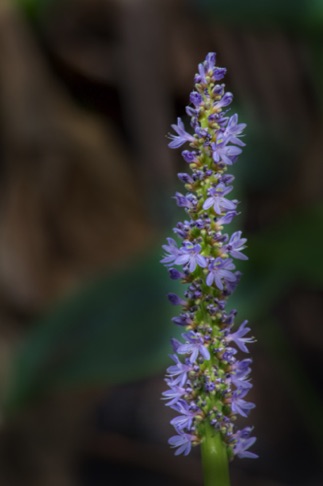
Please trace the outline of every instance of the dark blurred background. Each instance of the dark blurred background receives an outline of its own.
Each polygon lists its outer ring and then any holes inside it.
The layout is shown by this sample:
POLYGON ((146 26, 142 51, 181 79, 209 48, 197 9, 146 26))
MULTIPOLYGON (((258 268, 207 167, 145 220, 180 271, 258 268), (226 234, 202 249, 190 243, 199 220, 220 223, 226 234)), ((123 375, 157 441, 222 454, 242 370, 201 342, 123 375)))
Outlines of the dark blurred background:
POLYGON ((188 457, 175 458, 166 441, 172 432, 169 422, 171 415, 160 399, 164 372, 169 363, 169 338, 179 332, 169 321, 174 313, 165 296, 175 287, 160 264, 162 242, 178 218, 184 218, 171 198, 177 186, 176 172, 184 169, 179 155, 168 150, 166 136, 177 116, 184 116, 197 65, 209 51, 217 51, 219 65, 228 67, 227 86, 235 95, 234 109, 247 125, 246 148, 235 169, 237 198, 243 202, 236 228, 243 229, 249 240, 249 261, 239 265, 244 275, 231 303, 251 324, 258 343, 251 349, 254 362, 252 399, 257 405, 247 422, 255 425, 257 461, 237 459, 232 465, 232 486, 318 486, 323 484, 323 329, 323 142, 322 119, 323 97, 323 0, 0 0, 0 157, 0 391, 1 395, 0 458, 0 484, 4 486, 113 486, 126 485, 185 486, 203 485, 198 450, 188 457))

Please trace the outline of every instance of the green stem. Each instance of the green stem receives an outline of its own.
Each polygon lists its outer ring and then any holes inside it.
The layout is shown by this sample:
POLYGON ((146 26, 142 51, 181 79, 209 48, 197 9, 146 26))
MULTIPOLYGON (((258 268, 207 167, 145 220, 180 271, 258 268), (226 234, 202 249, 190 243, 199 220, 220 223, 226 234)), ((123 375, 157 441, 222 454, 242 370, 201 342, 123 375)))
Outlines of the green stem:
POLYGON ((220 433, 215 431, 208 425, 205 434, 205 440, 201 443, 202 462, 204 481, 204 486, 230 486, 228 459, 226 447, 222 440, 220 433))

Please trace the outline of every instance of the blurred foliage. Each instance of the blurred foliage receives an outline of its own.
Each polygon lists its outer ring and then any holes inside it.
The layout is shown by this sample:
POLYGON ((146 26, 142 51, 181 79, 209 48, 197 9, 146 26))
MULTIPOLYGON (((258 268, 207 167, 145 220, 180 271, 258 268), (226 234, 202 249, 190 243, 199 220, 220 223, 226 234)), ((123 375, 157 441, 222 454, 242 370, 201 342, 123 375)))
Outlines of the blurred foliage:
POLYGON ((18 6, 22 7, 30 16, 34 18, 38 16, 38 14, 42 12, 49 4, 54 2, 56 0, 15 0, 18 6))
MULTIPOLYGON (((323 4, 322 0, 291 0, 279 1, 281 0, 246 0, 242 2, 239 0, 189 0, 188 2, 201 11, 213 12, 219 20, 242 23, 246 26, 247 24, 267 25, 281 23, 292 28, 303 29, 312 34, 320 30, 323 23, 323 4)), ((33 17, 37 17, 50 4, 62 0, 14 0, 33 17)))
POLYGON ((303 29, 312 34, 317 30, 319 32, 323 23, 323 2, 320 0, 299 0, 295 2, 294 0, 246 0, 242 2, 239 0, 191 0, 191 3, 199 9, 213 12, 217 19, 232 22, 237 22, 245 26, 256 23, 258 28, 260 26, 270 26, 270 24, 283 24, 289 27, 299 29, 303 29))
POLYGON ((321 255, 321 249, 323 245, 323 205, 319 203, 316 207, 303 208, 279 221, 273 227, 267 227, 263 230, 249 237, 249 256, 248 267, 237 292, 232 298, 233 306, 239 309, 239 314, 252 320, 261 320, 277 303, 291 287, 294 283, 301 282, 312 288, 323 288, 323 261, 321 255))
POLYGON ((176 329, 170 320, 173 310, 166 298, 168 292, 177 290, 178 283, 170 280, 167 272, 159 262, 161 251, 151 254, 114 274, 101 277, 62 302, 50 312, 41 317, 33 327, 21 349, 17 353, 13 373, 5 407, 9 412, 19 407, 49 391, 70 387, 84 386, 91 387, 128 382, 150 376, 162 370, 169 361, 168 355, 171 350, 169 341, 176 333, 176 329))
POLYGON ((296 284, 301 284, 311 289, 317 290, 323 288, 323 260, 321 256, 321 250, 323 243, 323 203, 315 206, 302 208, 283 218, 271 227, 266 228, 249 237, 249 258, 247 270, 236 293, 231 297, 230 307, 238 309, 239 320, 248 319, 252 322, 257 322, 258 326, 255 330, 255 334, 262 345, 275 361, 285 379, 286 388, 302 417, 307 418, 304 423, 318 450, 323 454, 323 422, 321 418, 322 401, 311 384, 300 360, 287 335, 282 329, 281 322, 273 317, 273 311, 292 289, 296 284))

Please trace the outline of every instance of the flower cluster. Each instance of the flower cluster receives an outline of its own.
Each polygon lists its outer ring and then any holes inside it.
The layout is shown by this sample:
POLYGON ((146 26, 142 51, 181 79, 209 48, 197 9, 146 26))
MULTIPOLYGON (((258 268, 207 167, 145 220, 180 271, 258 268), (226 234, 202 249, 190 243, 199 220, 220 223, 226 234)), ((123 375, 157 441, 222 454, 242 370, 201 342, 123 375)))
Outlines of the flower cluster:
POLYGON ((238 230, 230 236, 222 230, 237 214, 238 200, 229 199, 234 178, 226 170, 235 163, 245 144, 240 138, 245 127, 244 123, 238 123, 238 115, 227 116, 227 108, 233 97, 230 92, 225 92, 225 85, 217 83, 225 76, 226 70, 215 65, 215 53, 209 53, 195 76, 195 89, 190 95, 190 105, 185 109, 191 120, 193 135, 187 132, 180 117, 172 127, 174 131, 168 147, 177 148, 188 142, 190 150, 183 150, 182 155, 190 170, 189 173, 179 173, 178 177, 185 184, 186 194, 176 193, 175 199, 178 206, 184 208, 188 218, 174 227, 175 239, 169 237, 164 247, 165 255, 161 262, 168 268, 171 279, 180 279, 186 286, 185 299, 169 293, 169 299, 172 304, 181 306, 181 313, 173 319, 174 323, 183 328, 182 341, 172 340, 173 353, 171 357, 174 364, 167 369, 166 382, 169 389, 162 394, 167 404, 179 414, 171 422, 177 434, 169 439, 170 445, 176 449, 175 454, 189 454, 192 445, 202 443, 207 426, 219 434, 226 445, 229 458, 234 456, 254 458, 258 456, 247 449, 257 440, 251 436, 251 426, 237 431, 235 422, 238 415, 245 417, 255 405, 244 399, 252 386, 250 379, 251 358, 239 359, 239 352, 248 353, 247 345, 255 340, 248 336, 250 329, 245 320, 235 331, 234 322, 237 311, 226 311, 226 301, 237 285, 241 274, 236 270, 234 259, 245 260, 246 240, 238 230))

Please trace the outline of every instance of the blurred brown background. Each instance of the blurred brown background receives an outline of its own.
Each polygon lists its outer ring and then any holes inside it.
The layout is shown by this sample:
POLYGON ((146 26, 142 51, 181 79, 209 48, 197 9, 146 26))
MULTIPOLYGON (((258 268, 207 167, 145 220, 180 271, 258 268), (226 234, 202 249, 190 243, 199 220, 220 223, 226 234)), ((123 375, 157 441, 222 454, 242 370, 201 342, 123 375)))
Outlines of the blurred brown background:
POLYGON ((0 447, 0 484, 6 486, 51 486, 186 485, 202 485, 198 449, 189 458, 175 458, 167 444, 170 414, 159 398, 164 389, 163 374, 169 362, 169 338, 178 331, 169 323, 172 312, 165 297, 173 284, 159 263, 162 242, 180 215, 171 197, 177 184, 176 172, 183 169, 180 156, 167 148, 167 133, 177 116, 184 116, 197 65, 209 51, 217 51, 219 64, 228 68, 227 87, 236 95, 234 108, 248 125, 245 151, 235 169, 237 197, 243 202, 239 225, 249 238, 249 261, 242 266, 244 276, 233 302, 242 318, 249 318, 258 342, 252 349, 254 362, 252 399, 257 405, 247 422, 255 425, 257 461, 237 460, 232 464, 232 486, 318 486, 323 484, 322 354, 323 224, 323 134, 322 130, 323 56, 323 1, 229 0, 1 0, 0 7, 1 194, 0 199, 0 383, 1 402, 0 447))

